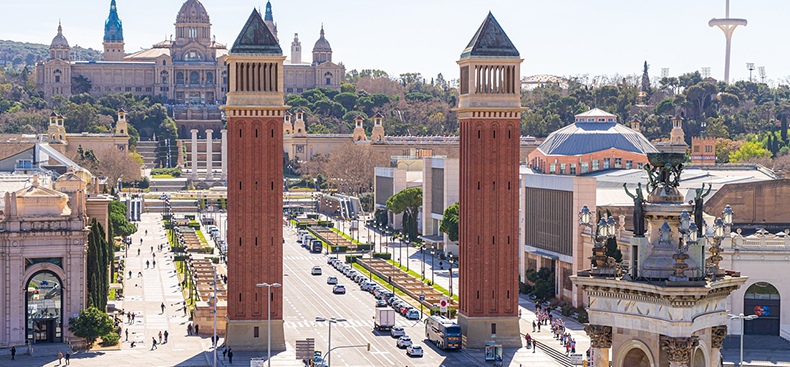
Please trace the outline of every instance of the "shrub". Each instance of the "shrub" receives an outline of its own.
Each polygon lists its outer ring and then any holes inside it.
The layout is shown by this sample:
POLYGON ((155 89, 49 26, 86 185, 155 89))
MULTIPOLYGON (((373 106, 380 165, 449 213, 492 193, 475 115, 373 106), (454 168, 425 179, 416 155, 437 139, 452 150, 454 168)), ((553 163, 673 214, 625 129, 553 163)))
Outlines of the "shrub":
POLYGON ((339 253, 343 253, 347 252, 348 248, 348 246, 344 245, 332 245, 331 248, 332 252, 339 253))
POLYGON ((392 254, 390 253, 384 252, 386 253, 373 253, 372 256, 374 258, 388 260, 390 260, 392 254))
MULTIPOLYGON (((451 319, 456 317, 458 310, 454 308, 448 308, 449 318, 451 318, 451 319)), ((432 316, 437 315, 442 315, 439 308, 433 308, 429 311, 432 316)))
POLYGON ((217 257, 207 257, 213 262, 211 263, 218 264, 219 264, 219 260, 221 260, 217 257))
POLYGON ((363 257, 360 255, 346 255, 345 258, 346 263, 347 263, 351 264, 356 262, 356 259, 363 257))
POLYGON ((89 349, 95 340, 100 336, 112 333, 113 329, 113 323, 110 317, 104 312, 92 306, 91 307, 81 310, 78 316, 69 319, 69 330, 77 337, 85 338, 88 344, 89 349))
POLYGON ((167 175, 172 176, 177 178, 181 176, 181 172, 180 168, 156 168, 151 170, 151 175, 167 175))
POLYGON ((357 247, 357 250, 363 251, 367 251, 365 252, 372 250, 374 246, 373 244, 359 244, 355 247, 357 247))
POLYGON ((101 345, 106 347, 111 346, 117 345, 119 341, 120 337, 119 335, 114 332, 105 335, 101 337, 102 341, 101 345))
POLYGON ((588 323, 589 321, 589 317, 587 311, 582 307, 578 309, 577 314, 577 318, 580 323, 588 323))

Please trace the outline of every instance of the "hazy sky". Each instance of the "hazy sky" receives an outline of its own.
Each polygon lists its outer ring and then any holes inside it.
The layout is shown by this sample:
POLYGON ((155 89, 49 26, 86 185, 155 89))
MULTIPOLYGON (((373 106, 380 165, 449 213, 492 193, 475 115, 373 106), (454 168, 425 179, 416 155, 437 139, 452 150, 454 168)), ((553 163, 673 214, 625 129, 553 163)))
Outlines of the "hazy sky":
MULTIPOLYGON (((455 62, 490 9, 525 59, 521 69, 523 76, 539 74, 571 75, 640 74, 645 59, 651 65, 650 76, 658 79, 662 68, 669 68, 670 76, 711 66, 711 76, 722 79, 725 43, 722 31, 707 26, 708 19, 724 16, 725 0, 510 0, 410 0, 392 1, 370 0, 273 0, 273 11, 283 50, 290 58, 290 46, 294 33, 299 33, 303 49, 303 60, 308 59, 322 22, 334 52, 332 60, 343 62, 348 70, 370 68, 382 69, 393 75, 405 72, 419 72, 429 78, 441 72, 448 79, 457 78, 458 72, 455 62)), ((62 20, 65 35, 71 45, 101 49, 104 22, 109 10, 109 0, 49 0, 21 1, 1 0, 0 5, 0 39, 49 44, 56 33, 58 19, 62 20)), ((790 49, 786 45, 788 29, 783 27, 790 10, 790 0, 731 0, 730 17, 747 19, 750 25, 736 30, 733 42, 731 80, 748 79, 747 61, 765 67, 768 80, 780 81, 790 75, 790 49)), ((183 0, 117 0, 119 13, 123 22, 127 53, 146 48, 174 33, 173 23, 183 0)), ((265 0, 202 0, 212 21, 212 32, 220 43, 232 44, 253 7, 265 7, 265 0)))

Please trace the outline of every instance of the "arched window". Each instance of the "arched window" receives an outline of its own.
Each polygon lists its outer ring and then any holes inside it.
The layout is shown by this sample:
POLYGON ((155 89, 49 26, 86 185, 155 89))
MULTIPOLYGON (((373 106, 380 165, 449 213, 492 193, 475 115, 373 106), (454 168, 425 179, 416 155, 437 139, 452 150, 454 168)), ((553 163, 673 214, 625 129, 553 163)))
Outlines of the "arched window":
POLYGON ((62 334, 63 324, 62 309, 63 307, 62 296, 63 289, 61 281, 56 274, 49 271, 40 271, 32 276, 27 283, 25 291, 26 295, 26 339, 33 340, 37 343, 46 342, 58 342, 62 341, 62 334))
POLYGON ((332 72, 326 72, 324 76, 325 76, 326 80, 326 85, 331 85, 332 72))
POLYGON ((774 300, 781 300, 780 295, 777 289, 772 285, 768 283, 764 282, 758 282, 749 287, 746 292, 744 296, 745 299, 751 299, 774 300))
POLYGON ((196 85, 200 84, 200 77, 198 72, 196 71, 191 71, 189 77, 189 84, 192 85, 196 85))
POLYGON ((176 84, 184 85, 184 73, 182 72, 177 72, 176 77, 176 84))
POLYGON ((206 75, 206 83, 212 85, 213 85, 214 81, 214 77, 212 72, 207 72, 206 75))

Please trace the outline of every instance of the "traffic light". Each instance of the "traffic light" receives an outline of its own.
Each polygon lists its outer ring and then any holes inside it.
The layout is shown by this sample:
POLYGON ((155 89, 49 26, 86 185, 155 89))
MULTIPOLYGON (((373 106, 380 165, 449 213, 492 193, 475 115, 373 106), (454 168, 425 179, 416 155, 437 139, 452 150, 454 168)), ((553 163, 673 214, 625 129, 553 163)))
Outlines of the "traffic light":
POLYGON ((367 351, 370 352, 370 343, 367 343, 367 351))

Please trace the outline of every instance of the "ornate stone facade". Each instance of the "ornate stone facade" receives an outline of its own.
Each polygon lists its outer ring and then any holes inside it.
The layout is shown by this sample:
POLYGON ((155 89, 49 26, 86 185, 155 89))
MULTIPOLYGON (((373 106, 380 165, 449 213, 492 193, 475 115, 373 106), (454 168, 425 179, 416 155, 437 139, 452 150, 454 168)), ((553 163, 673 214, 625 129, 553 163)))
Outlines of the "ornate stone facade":
POLYGON ((711 328, 711 347, 715 349, 721 349, 723 344, 724 339, 726 338, 728 329, 726 325, 716 326, 711 328))

